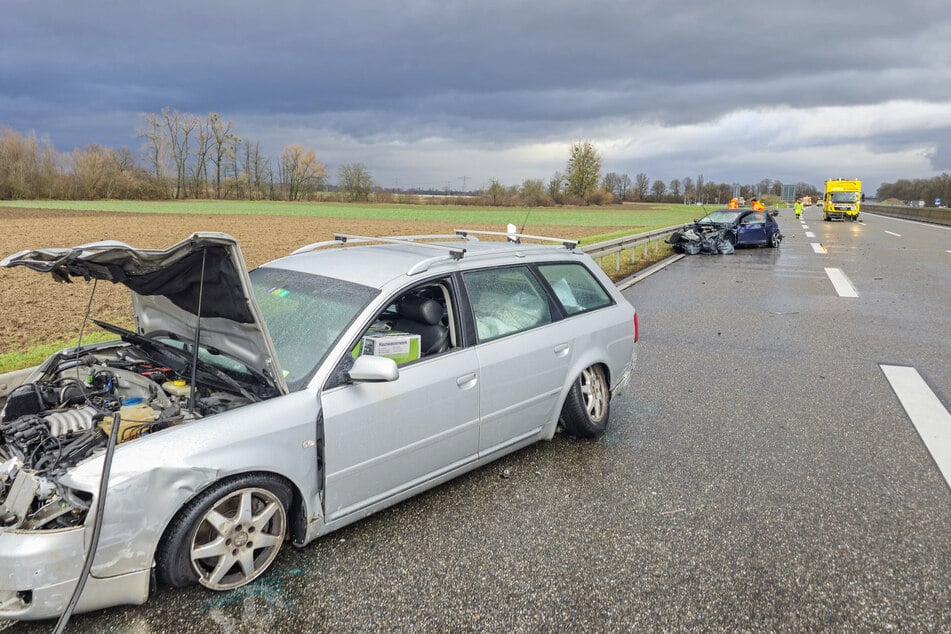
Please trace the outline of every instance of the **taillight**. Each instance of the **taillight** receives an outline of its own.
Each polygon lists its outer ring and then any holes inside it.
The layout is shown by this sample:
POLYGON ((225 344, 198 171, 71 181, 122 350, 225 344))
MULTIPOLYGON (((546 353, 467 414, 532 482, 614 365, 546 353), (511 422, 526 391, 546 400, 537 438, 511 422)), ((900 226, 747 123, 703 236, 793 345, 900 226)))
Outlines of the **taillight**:
POLYGON ((638 316, 636 311, 633 318, 634 338, 634 342, 637 343, 639 339, 639 329, 638 316))

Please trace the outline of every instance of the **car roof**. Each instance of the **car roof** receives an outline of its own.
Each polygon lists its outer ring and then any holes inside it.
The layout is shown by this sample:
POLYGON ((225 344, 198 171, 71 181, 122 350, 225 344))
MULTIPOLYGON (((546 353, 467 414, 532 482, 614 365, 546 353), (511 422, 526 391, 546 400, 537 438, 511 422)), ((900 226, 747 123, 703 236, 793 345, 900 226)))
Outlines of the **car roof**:
POLYGON ((527 261, 577 259, 581 252, 561 246, 477 240, 470 238, 464 241, 438 241, 422 243, 405 242, 385 244, 357 245, 300 252, 269 262, 265 266, 330 277, 381 289, 396 279, 428 272, 448 272, 503 265, 527 261))

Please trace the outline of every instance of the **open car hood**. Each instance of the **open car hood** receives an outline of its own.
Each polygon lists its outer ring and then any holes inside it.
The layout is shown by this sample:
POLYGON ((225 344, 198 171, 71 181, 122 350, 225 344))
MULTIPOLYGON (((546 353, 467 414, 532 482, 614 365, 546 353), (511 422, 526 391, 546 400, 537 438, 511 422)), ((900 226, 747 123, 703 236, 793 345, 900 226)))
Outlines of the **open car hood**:
POLYGON ((137 333, 146 337, 161 337, 170 333, 183 342, 194 341, 200 311, 200 339, 203 346, 215 349, 242 362, 268 379, 283 394, 287 390, 269 334, 254 297, 244 258, 235 239, 227 234, 215 232, 199 232, 165 250, 138 249, 118 241, 102 241, 69 248, 53 248, 21 251, 0 260, 2 267, 24 266, 33 270, 51 273, 58 281, 71 282, 71 277, 104 280, 125 285, 132 291, 137 333))

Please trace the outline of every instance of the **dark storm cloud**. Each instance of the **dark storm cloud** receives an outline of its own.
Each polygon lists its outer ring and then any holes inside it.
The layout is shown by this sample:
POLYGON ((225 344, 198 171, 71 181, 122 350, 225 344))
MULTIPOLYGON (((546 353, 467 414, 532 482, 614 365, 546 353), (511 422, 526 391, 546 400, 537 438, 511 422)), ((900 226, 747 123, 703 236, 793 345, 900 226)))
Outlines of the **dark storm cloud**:
MULTIPOLYGON (((951 26, 944 3, 933 0, 850 2, 721 2, 519 1, 464 2, 416 0, 401 2, 182 2, 144 3, 7 0, 0 23, 0 124, 48 135, 59 148, 93 143, 133 146, 140 113, 168 107, 195 113, 217 111, 235 122, 242 137, 267 139, 277 145, 312 140, 323 157, 339 156, 373 165, 380 144, 402 144, 407 162, 428 170, 429 140, 439 138, 441 152, 453 147, 483 152, 477 160, 492 163, 491 151, 592 138, 621 148, 634 146, 641 125, 681 130, 714 125, 738 112, 761 113, 748 124, 750 142, 764 144, 758 128, 776 131, 769 114, 773 110, 875 105, 910 99, 950 108, 951 26)), ((511 172, 495 175, 514 182, 535 175, 519 171, 517 158, 494 160, 511 172)), ((649 156, 618 156, 618 163, 655 171, 649 156)), ((911 143, 929 144, 920 124, 909 120, 905 131, 911 143)), ((874 129, 837 142, 876 144, 874 129)), ((706 154, 698 137, 695 162, 699 167, 719 154, 706 154)), ((764 166, 763 176, 782 177, 779 166, 764 166)), ((663 155, 686 151, 678 146, 656 154, 659 173, 663 155)), ((730 142, 709 133, 705 143, 730 142)), ((802 144, 816 143, 805 134, 802 144)))

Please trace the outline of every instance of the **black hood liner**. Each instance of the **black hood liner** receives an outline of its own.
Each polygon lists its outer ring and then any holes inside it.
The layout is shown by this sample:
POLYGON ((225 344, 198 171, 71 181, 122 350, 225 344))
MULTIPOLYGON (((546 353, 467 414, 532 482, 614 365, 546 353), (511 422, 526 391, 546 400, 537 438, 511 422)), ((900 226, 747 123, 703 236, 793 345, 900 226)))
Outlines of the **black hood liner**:
POLYGON ((117 283, 121 283, 140 295, 159 295, 167 298, 178 307, 192 314, 198 315, 199 297, 201 293, 201 318, 216 317, 226 318, 241 323, 252 323, 254 319, 247 307, 247 302, 242 291, 239 278, 233 268, 228 250, 219 246, 207 246, 203 249, 205 254, 204 273, 204 283, 202 287, 202 266, 203 250, 194 251, 169 266, 152 272, 139 275, 129 275, 118 265, 106 265, 110 272, 109 278, 117 283))
POLYGON ((201 318, 223 318, 244 324, 256 323, 248 299, 242 289, 242 271, 237 270, 234 239, 222 234, 196 234, 165 251, 135 249, 122 243, 104 242, 72 248, 59 248, 25 251, 12 255, 0 262, 2 266, 23 266, 41 272, 49 272, 57 281, 70 283, 74 277, 105 280, 124 285, 138 295, 164 297, 180 310, 197 316, 201 293, 201 318), (204 282, 202 286, 203 256, 204 261, 204 282))

